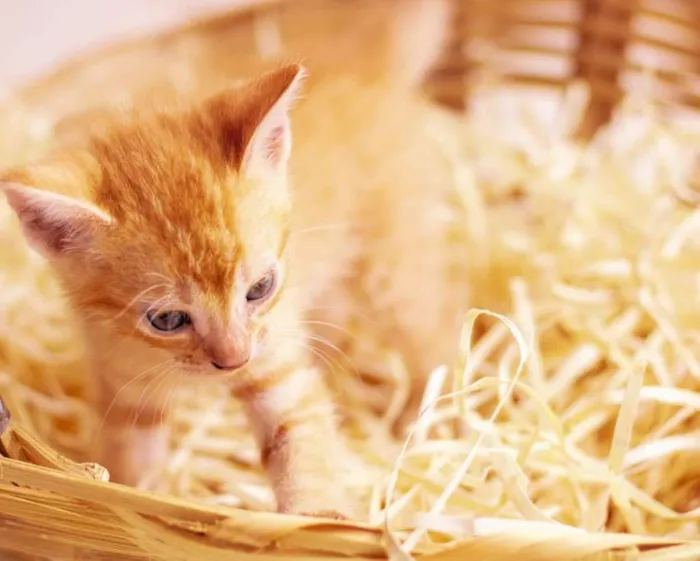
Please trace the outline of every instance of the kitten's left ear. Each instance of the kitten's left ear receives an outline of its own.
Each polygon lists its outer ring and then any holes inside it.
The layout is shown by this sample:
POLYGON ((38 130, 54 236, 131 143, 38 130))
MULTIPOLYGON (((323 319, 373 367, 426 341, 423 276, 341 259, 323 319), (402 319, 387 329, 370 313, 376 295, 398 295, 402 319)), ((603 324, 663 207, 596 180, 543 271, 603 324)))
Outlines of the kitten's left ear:
POLYGON ((245 145, 241 166, 244 172, 259 165, 275 170, 285 169, 291 152, 292 139, 290 127, 289 112, 299 93, 301 83, 306 75, 305 69, 297 63, 280 68, 263 76, 252 84, 249 100, 257 106, 257 111, 251 112, 251 120, 242 131, 250 135, 247 141, 243 138, 245 145))
POLYGON ((300 64, 289 64, 261 76, 241 88, 212 100, 208 110, 221 128, 223 149, 241 173, 279 171, 285 170, 291 151, 292 144, 290 127, 289 112, 299 93, 301 84, 306 76, 306 71, 300 64))
POLYGON ((110 217, 94 206, 65 196, 13 183, 0 183, 0 190, 19 219, 25 239, 35 250, 47 258, 54 258, 71 251, 79 251, 88 249, 98 229, 110 223, 110 217))

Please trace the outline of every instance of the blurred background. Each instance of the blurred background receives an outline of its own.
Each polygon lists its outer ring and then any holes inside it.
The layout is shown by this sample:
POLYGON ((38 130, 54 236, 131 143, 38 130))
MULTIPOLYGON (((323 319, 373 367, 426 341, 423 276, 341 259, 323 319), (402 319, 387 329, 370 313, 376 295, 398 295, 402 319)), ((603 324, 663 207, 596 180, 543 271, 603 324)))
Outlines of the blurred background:
MULTIPOLYGON (((700 85, 696 76, 700 66, 700 0, 453 0, 458 9, 454 32, 454 40, 432 84, 435 97, 453 107, 463 106, 465 78, 468 82, 484 67, 516 79, 519 83, 537 91, 534 101, 549 106, 542 92, 555 93, 573 77, 582 78, 591 88, 597 99, 588 118, 591 130, 609 119, 611 110, 624 92, 639 89, 641 83, 650 83, 642 74, 653 68, 661 79, 654 84, 655 93, 668 100, 700 107, 700 85), (488 47, 497 44, 498 53, 488 47)), ((260 3, 260 0, 29 0, 21 2, 2 0, 0 4, 0 91, 9 89, 48 72, 73 57, 128 38, 148 34, 234 7, 260 3)))
POLYGON ((81 53, 85 49, 112 43, 119 40, 175 25, 189 19, 207 15, 228 7, 250 4, 256 0, 24 0, 20 2, 9 0, 1 0, 0 5, 0 83, 3 89, 16 85, 51 70, 53 66, 81 53))

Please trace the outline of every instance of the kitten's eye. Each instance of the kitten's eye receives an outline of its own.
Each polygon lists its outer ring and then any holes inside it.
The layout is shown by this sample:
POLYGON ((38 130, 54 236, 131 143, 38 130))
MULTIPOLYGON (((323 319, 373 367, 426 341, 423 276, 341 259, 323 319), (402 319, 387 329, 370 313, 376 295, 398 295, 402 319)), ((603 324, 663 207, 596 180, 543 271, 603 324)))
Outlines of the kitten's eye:
POLYGON ((187 313, 179 311, 170 311, 157 314, 153 312, 147 312, 147 318, 153 328, 158 331, 163 332, 173 332, 181 329, 191 323, 191 318, 187 313))
POLYGON ((251 286, 246 296, 247 301, 250 302, 258 301, 263 299, 270 294, 275 287, 276 277, 274 272, 271 272, 251 286))

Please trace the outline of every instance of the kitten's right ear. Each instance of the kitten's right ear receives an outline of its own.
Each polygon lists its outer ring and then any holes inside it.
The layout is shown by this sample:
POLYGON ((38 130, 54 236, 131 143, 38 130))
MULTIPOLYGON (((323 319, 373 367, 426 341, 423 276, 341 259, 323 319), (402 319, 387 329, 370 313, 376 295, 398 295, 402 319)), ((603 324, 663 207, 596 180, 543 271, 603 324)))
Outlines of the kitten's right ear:
POLYGON ((72 251, 81 251, 89 248, 98 230, 110 223, 110 218, 106 213, 91 205, 60 195, 13 183, 0 183, 0 189, 19 219, 24 236, 30 246, 46 258, 53 258, 72 251))

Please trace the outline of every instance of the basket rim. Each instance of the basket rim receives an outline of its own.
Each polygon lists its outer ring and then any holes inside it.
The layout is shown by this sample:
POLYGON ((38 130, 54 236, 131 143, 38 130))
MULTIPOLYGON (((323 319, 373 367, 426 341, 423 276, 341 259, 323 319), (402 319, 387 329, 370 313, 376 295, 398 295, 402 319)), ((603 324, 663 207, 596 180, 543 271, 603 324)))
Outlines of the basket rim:
MULTIPOLYGON (((0 456, 0 482, 11 482, 30 489, 35 493, 56 494, 100 505, 118 515, 118 510, 126 510, 148 518, 160 519, 173 531, 183 537, 182 530, 189 530, 193 537, 203 534, 186 525, 194 524, 213 527, 227 522, 266 529, 270 536, 270 553, 274 552, 276 540, 292 533, 302 531, 310 541, 316 536, 322 541, 331 531, 336 541, 344 542, 351 549, 363 548, 366 554, 351 558, 368 560, 388 557, 376 557, 387 552, 385 544, 387 534, 381 524, 376 526, 354 521, 343 521, 261 511, 257 512, 233 507, 210 505, 174 496, 157 494, 94 479, 78 463, 72 472, 0 456)), ((557 535, 542 536, 542 549, 534 550, 527 534, 516 531, 496 534, 477 535, 430 547, 419 546, 414 553, 414 558, 427 559, 435 558, 461 559, 479 552, 483 555, 496 553, 503 540, 509 542, 503 552, 528 545, 528 559, 551 559, 548 546, 568 550, 577 534, 568 532, 557 535)), ((587 556, 637 546, 644 548, 670 548, 700 545, 700 541, 685 541, 681 539, 620 533, 582 533, 578 545, 585 550, 576 554, 576 559, 583 559, 587 556)), ((307 551, 312 555, 325 554, 327 559, 345 557, 320 548, 315 551, 311 548, 307 551)), ((0 485, 0 504, 2 499, 4 485, 0 485)), ((280 549, 280 556, 284 557, 290 553, 280 549)), ((226 548, 220 542, 217 547, 224 552, 226 548)), ((37 439, 27 432, 24 438, 37 439)), ((73 462, 66 460, 66 467, 73 462)))

